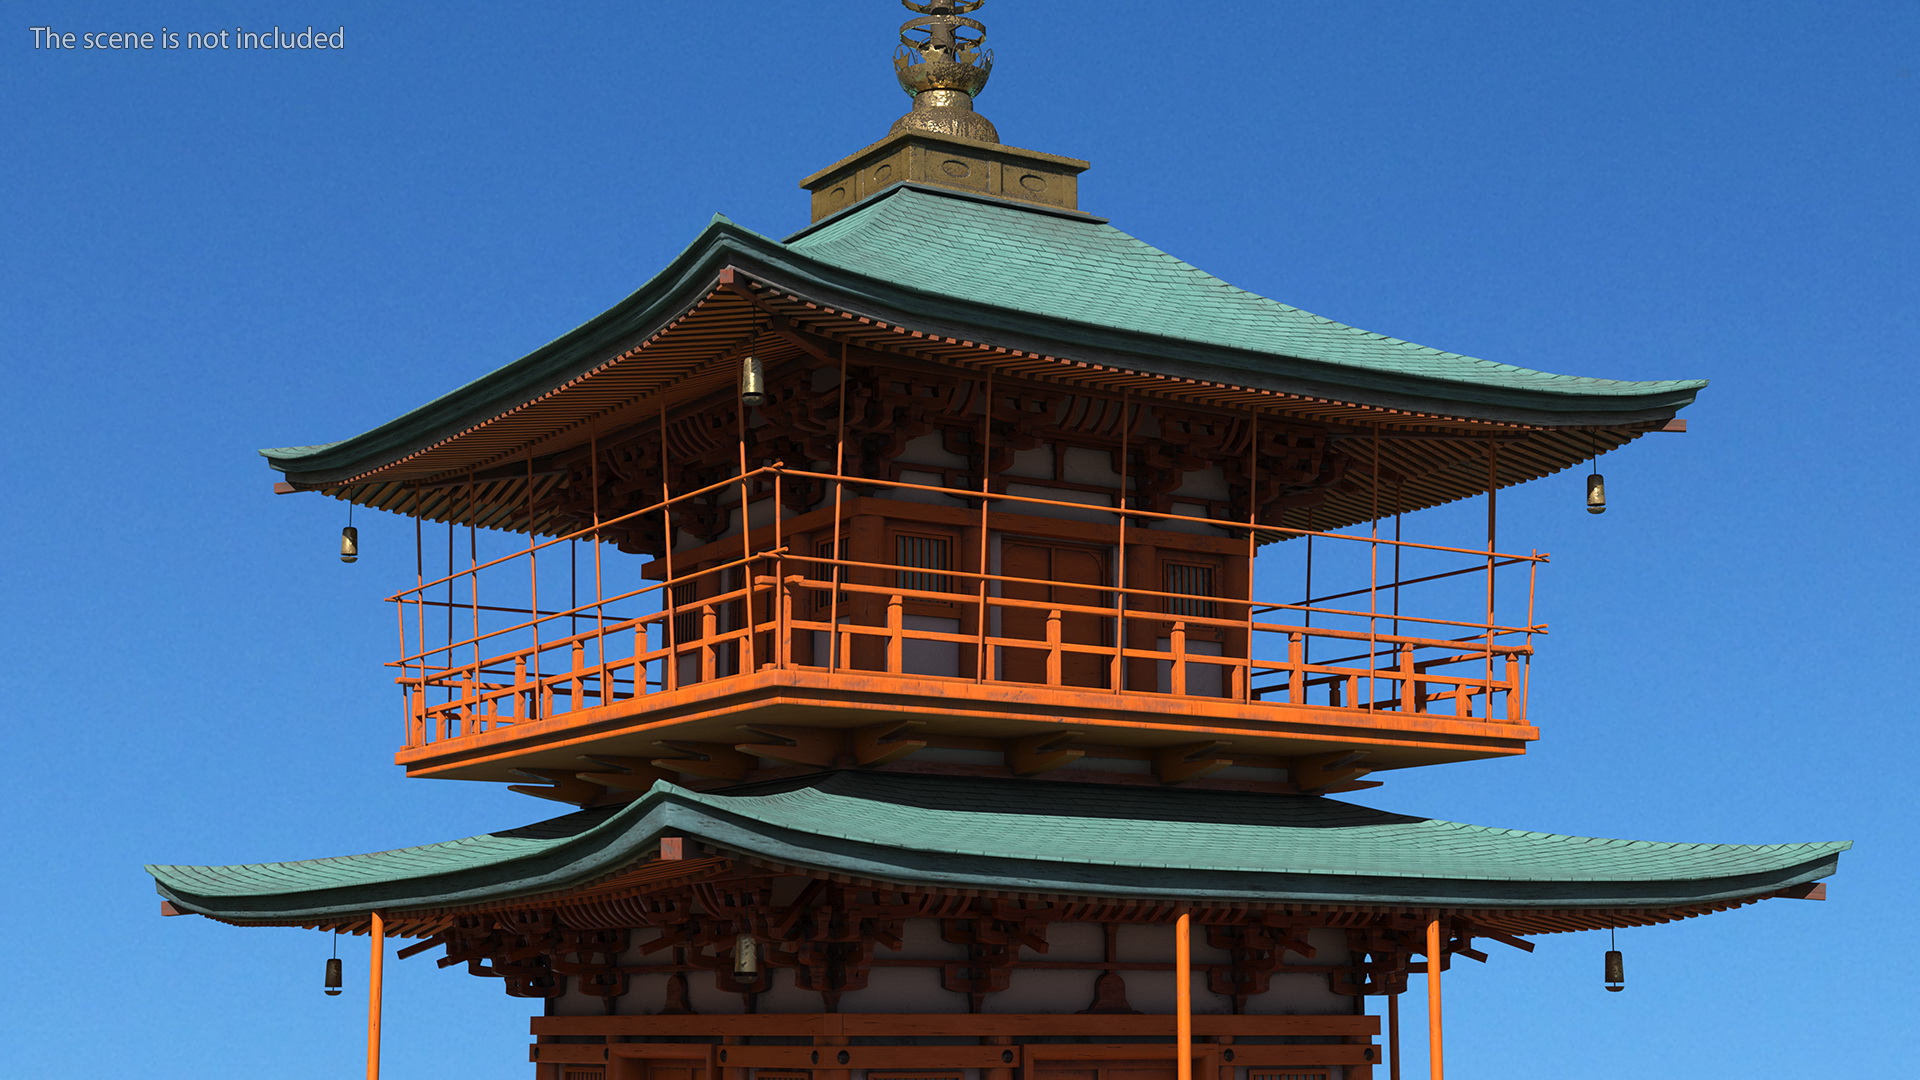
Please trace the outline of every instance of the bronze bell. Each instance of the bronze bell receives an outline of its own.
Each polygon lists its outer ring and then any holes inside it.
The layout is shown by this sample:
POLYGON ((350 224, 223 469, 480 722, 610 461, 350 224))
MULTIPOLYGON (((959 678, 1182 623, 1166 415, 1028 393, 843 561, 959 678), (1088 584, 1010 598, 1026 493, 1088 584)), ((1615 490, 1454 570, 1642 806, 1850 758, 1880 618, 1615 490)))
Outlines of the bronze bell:
POLYGON ((357 528, 349 525, 344 527, 341 534, 340 547, 340 558, 342 562, 352 563, 358 560, 358 537, 357 528))
POLYGON ((1620 950, 1614 949, 1608 951, 1605 955, 1604 968, 1604 980, 1606 984, 1606 989, 1611 992, 1618 992, 1624 990, 1624 977, 1623 956, 1620 950))
POLYGON ((1603 475, 1596 472, 1588 476, 1586 483, 1586 509, 1591 514, 1603 514, 1606 510, 1605 480, 1603 475))
POLYGON ((740 400, 743 407, 752 408, 765 404, 766 396, 765 375, 762 363, 756 356, 750 355, 743 359, 740 377, 740 400))
POLYGON ((323 989, 326 996, 337 996, 342 993, 342 961, 337 958, 331 958, 326 961, 323 989))

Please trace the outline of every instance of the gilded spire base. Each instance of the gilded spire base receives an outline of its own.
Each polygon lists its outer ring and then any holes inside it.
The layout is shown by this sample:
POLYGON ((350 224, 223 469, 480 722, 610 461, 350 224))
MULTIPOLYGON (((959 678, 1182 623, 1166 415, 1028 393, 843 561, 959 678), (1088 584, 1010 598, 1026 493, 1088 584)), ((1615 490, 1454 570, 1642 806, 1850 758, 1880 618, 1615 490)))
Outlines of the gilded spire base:
POLYGON ((973 109, 972 96, 964 91, 944 89, 922 91, 915 96, 913 110, 894 121, 889 134, 897 134, 907 131, 924 131, 981 142, 997 144, 1001 140, 993 123, 973 109))

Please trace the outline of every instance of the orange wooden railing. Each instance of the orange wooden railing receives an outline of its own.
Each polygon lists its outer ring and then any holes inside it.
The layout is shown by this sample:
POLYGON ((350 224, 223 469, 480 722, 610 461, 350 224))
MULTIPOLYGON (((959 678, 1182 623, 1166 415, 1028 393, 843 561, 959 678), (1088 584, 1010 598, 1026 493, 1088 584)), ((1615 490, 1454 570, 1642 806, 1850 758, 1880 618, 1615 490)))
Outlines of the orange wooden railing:
MULTIPOLYGON (((590 529, 532 544, 512 555, 468 567, 396 595, 402 642, 398 682, 405 688, 408 748, 574 714, 626 700, 768 671, 797 670, 1079 689, 1091 692, 1201 697, 1252 705, 1299 705, 1524 724, 1533 626, 1496 623, 1489 606, 1479 619, 1452 619, 1378 610, 1379 584, 1301 604, 1208 596, 1211 615, 1171 613, 1194 596, 1112 585, 1047 582, 952 569, 932 572, 948 586, 940 591, 872 583, 902 577, 901 567, 798 554, 776 545, 717 566, 563 607, 480 605, 478 575, 596 532, 590 529), (473 633, 426 646, 425 608, 450 605, 474 610, 473 633), (1075 604, 999 595, 1020 584, 1067 585, 1098 602, 1075 604), (960 631, 909 626, 908 605, 940 603, 960 631), (429 598, 433 590, 463 577, 473 583, 469 605, 429 598), (1070 641, 1062 626, 1075 617, 1101 625, 1100 642, 1070 641), (1034 635, 1008 635, 1001 624, 1020 614, 1041 629, 1034 635), (506 626, 481 631, 481 610, 512 616, 506 626), (1327 602, 1365 595, 1372 601, 1365 610, 1327 602)), ((1332 540, 1460 554, 1474 565, 1417 581, 1523 565, 1528 572, 1527 615, 1531 623, 1532 572, 1545 558, 1345 534, 1313 533, 1332 540)), ((699 496, 709 487, 600 524, 601 528, 699 496)), ((1128 509, 1127 517, 1227 523, 1128 509)), ((782 475, 819 476, 771 467, 748 475, 778 481, 782 475)), ((995 493, 992 501, 1085 506, 995 493)), ((861 479, 868 486, 920 487, 861 479)), ((1260 526, 1264 534, 1300 532, 1260 526)))

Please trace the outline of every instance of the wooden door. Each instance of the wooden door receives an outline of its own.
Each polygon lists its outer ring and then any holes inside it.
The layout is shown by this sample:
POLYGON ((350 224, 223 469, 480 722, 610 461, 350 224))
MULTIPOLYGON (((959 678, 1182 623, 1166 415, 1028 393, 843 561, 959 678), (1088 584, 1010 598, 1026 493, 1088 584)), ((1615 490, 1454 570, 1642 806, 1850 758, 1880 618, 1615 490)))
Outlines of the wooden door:
MULTIPOLYGON (((1000 606, 999 611, 999 637, 1047 642, 1049 618, 1057 610, 1062 644, 1112 648, 1112 616, 1093 612, 1046 608, 1038 605, 1070 605, 1111 611, 1113 602, 1110 549, 1008 536, 1001 541, 1001 576, 1023 580, 999 582, 998 596, 1030 602, 1035 606, 1000 606)), ((1112 657, 1104 652, 1061 650, 1060 686, 1108 688, 1112 657)), ((1000 653, 999 678, 1048 685, 1048 648, 1004 647, 1000 653)))

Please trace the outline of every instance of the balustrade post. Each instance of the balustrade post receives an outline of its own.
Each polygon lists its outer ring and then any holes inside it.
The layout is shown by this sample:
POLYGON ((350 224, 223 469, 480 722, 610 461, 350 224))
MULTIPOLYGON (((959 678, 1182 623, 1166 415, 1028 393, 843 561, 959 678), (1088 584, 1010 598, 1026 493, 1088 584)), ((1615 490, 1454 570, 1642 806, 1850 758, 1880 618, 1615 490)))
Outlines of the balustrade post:
POLYGON ((1287 678, 1287 704, 1292 705, 1305 705, 1307 701, 1307 636, 1303 631, 1296 630, 1287 636, 1287 666, 1292 669, 1287 678))
POLYGON ((1418 678, 1414 660, 1414 650, 1411 645, 1403 644, 1399 646, 1400 694, 1400 706, 1402 714, 1411 715, 1420 709, 1418 678))
POLYGON ((1186 641, 1187 633, 1185 621, 1181 620, 1173 623, 1170 633, 1170 648, 1172 655, 1172 665, 1170 684, 1170 691, 1175 695, 1185 696, 1187 686, 1186 657, 1186 641))
POLYGON ((583 673, 585 649, 583 641, 575 641, 571 649, 571 666, 573 677, 570 684, 571 702, 571 711, 578 711, 583 707, 585 677, 583 673))
POLYGON ((776 637, 775 660, 776 666, 783 670, 791 665, 792 607, 792 592, 785 568, 785 558, 775 558, 775 585, 776 637))
POLYGON ((1046 627, 1046 642, 1048 650, 1046 668, 1047 686, 1062 686, 1061 628, 1062 616, 1059 609, 1050 609, 1047 616, 1046 627))
POLYGON ((514 671, 513 718, 517 720, 527 719, 526 713, 531 710, 525 696, 526 678, 526 661, 524 656, 515 658, 514 671))
POLYGON ((701 606, 702 618, 701 669, 703 682, 712 682, 716 676, 717 664, 717 644, 714 640, 718 633, 718 614, 711 602, 701 606))
POLYGON ((886 619, 887 638, 886 653, 886 670, 893 674, 904 674, 903 655, 903 597, 898 593, 889 595, 886 619))
POLYGON ((415 747, 425 745, 427 741, 424 711, 424 695, 415 693, 412 687, 405 681, 401 682, 408 720, 408 744, 415 747))

